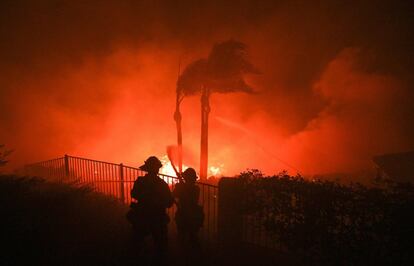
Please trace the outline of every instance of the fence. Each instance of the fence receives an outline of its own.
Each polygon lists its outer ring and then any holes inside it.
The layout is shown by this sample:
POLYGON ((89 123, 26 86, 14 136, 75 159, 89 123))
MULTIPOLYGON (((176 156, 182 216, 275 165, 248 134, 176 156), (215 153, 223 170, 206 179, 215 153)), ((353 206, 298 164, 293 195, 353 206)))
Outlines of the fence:
MULTIPOLYGON (((24 166, 24 174, 38 176, 54 181, 59 182, 72 183, 88 185, 96 191, 114 197, 123 203, 129 205, 131 201, 130 191, 136 178, 146 173, 137 168, 124 165, 101 161, 66 155, 63 157, 24 166)), ((214 243, 217 239, 217 210, 218 188, 214 185, 197 182, 200 189, 200 196, 199 203, 203 206, 205 215, 204 225, 201 230, 202 238, 214 243)), ((169 184, 171 191, 175 186, 178 181, 176 177, 160 174, 159 176, 169 184)), ((175 205, 167 211, 172 218, 175 211, 175 205)))

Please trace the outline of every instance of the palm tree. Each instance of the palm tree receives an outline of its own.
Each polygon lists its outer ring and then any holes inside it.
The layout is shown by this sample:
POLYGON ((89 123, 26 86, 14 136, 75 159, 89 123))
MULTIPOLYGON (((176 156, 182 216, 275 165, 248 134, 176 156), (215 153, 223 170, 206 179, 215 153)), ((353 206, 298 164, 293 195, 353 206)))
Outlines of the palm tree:
POLYGON ((259 74, 258 70, 246 59, 246 45, 240 41, 229 40, 224 42, 215 44, 207 59, 199 59, 188 65, 178 79, 177 84, 177 96, 175 118, 177 125, 178 145, 180 148, 182 144, 181 125, 181 115, 179 111, 179 107, 184 97, 197 94, 201 94, 201 138, 200 161, 200 176, 203 180, 207 178, 208 158, 208 119, 210 111, 210 106, 209 102, 211 93, 223 93, 238 92, 253 93, 253 89, 244 81, 244 74, 259 74))

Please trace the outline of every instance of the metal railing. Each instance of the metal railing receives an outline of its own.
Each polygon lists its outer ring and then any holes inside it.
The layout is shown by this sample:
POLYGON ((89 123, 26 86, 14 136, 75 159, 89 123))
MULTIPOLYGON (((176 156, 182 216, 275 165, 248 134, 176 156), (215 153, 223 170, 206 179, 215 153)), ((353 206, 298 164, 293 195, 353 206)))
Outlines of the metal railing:
MULTIPOLYGON (((65 155, 64 157, 49 160, 26 165, 23 170, 24 175, 38 176, 53 181, 62 183, 72 183, 84 185, 88 185, 96 191, 115 198, 119 200, 123 203, 129 205, 132 201, 130 194, 134 181, 139 177, 146 173, 137 168, 124 165, 101 161, 65 155)), ((213 242, 217 241, 217 207, 218 187, 214 185, 198 182, 197 184, 200 189, 200 194, 199 203, 204 207, 205 218, 203 226, 201 229, 201 236, 208 241, 213 242)), ((178 182, 178 178, 159 173, 159 177, 166 181, 172 191, 178 182)), ((169 217, 173 218, 176 209, 175 205, 168 210, 169 217)), ((170 219, 173 223, 175 219, 170 219)))

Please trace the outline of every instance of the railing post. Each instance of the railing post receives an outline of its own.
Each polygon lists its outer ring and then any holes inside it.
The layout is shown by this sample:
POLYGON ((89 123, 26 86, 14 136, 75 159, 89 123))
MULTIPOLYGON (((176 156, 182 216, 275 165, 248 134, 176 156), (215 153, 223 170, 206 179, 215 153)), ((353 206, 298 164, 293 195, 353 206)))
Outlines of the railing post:
POLYGON ((65 171, 65 177, 68 178, 69 176, 69 157, 66 153, 64 157, 65 171))
POLYGON ((124 178, 123 169, 123 165, 124 164, 120 163, 119 167, 119 171, 120 187, 120 198, 122 203, 125 203, 124 185, 124 178))
POLYGON ((234 251, 241 246, 243 231, 243 222, 241 208, 242 194, 241 196, 242 188, 238 179, 234 178, 221 178, 219 182, 218 191, 219 198, 218 199, 218 229, 218 238, 223 252, 234 251))

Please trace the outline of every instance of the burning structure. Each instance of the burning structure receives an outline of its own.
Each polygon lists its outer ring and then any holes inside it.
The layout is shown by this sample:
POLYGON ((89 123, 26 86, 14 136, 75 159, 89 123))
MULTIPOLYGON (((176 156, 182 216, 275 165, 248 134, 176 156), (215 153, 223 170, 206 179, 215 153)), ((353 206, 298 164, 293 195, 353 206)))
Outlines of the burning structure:
POLYGON ((249 93, 253 93, 253 89, 244 81, 244 74, 257 74, 260 72, 246 59, 246 45, 241 42, 233 40, 229 40, 224 42, 216 44, 212 49, 207 59, 198 59, 187 66, 177 80, 176 95, 176 108, 174 116, 177 128, 177 141, 179 153, 180 153, 178 163, 180 172, 182 169, 182 137, 180 105, 185 96, 189 96, 199 94, 201 95, 201 132, 200 155, 200 175, 201 179, 207 178, 208 160, 208 121, 210 110, 210 97, 213 92, 221 93, 242 92, 249 93))

